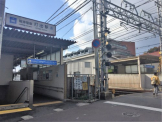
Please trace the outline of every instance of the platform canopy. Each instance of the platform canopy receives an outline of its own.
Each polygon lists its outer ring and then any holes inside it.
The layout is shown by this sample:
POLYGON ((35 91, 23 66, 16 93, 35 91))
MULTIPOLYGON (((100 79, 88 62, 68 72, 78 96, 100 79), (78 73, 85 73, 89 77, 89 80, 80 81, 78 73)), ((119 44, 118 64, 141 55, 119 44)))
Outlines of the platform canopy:
POLYGON ((121 64, 126 66, 129 65, 137 65, 138 63, 138 59, 140 59, 140 64, 145 64, 154 63, 158 63, 159 61, 159 57, 150 55, 140 55, 142 56, 132 57, 121 59, 116 60, 112 61, 111 62, 112 65, 116 65, 121 64))
POLYGON ((18 29, 4 28, 3 34, 2 47, 2 54, 9 54, 14 55, 15 59, 19 59, 26 58, 34 54, 35 54, 36 54, 36 57, 38 57, 42 55, 45 55, 59 51, 62 47, 63 50, 69 48, 67 47, 77 42, 69 40, 68 40, 52 37, 54 36, 49 36, 35 33, 27 31, 20 30, 18 29), (42 53, 39 56, 39 52, 44 52, 42 53), (35 53, 34 53, 34 49, 35 49, 35 53))

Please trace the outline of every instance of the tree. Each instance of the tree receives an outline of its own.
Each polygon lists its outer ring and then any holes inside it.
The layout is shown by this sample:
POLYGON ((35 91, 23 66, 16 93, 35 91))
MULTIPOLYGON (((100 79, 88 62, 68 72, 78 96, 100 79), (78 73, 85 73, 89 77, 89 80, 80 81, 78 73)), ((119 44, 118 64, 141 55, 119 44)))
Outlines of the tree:
POLYGON ((151 53, 155 52, 160 51, 160 46, 158 47, 154 47, 148 50, 147 53, 151 53))

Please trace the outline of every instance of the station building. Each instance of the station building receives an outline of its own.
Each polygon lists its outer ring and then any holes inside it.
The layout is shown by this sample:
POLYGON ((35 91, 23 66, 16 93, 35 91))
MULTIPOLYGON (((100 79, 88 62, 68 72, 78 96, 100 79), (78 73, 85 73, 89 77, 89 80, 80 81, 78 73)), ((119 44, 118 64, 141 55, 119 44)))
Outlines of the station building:
MULTIPOLYGON (((77 42, 69 40, 62 39, 46 34, 42 34, 38 33, 28 30, 17 28, 4 27, 3 29, 2 42, 2 46, 0 62, 0 105, 9 105, 7 106, 0 106, 0 110, 11 109, 16 106, 17 108, 26 106, 32 108, 33 104, 36 104, 36 102, 41 102, 41 99, 45 102, 45 98, 34 98, 35 94, 38 94, 44 96, 48 96, 57 100, 64 100, 66 97, 66 85, 67 65, 63 63, 63 50, 69 48, 67 47, 77 42), (13 73, 13 69, 20 65, 22 70, 13 73), (13 80, 15 75, 20 75, 20 81, 13 80), (19 107, 18 103, 22 103, 19 107)), ((47 25, 45 22, 41 25, 47 25)))

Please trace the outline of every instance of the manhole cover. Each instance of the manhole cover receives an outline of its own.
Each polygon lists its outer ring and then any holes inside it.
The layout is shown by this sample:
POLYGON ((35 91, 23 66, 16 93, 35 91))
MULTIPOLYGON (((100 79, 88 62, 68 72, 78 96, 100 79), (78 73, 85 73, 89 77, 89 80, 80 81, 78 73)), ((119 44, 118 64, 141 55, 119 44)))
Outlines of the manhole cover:
POLYGON ((135 117, 139 117, 141 115, 137 113, 127 113, 125 112, 121 114, 124 116, 135 117))

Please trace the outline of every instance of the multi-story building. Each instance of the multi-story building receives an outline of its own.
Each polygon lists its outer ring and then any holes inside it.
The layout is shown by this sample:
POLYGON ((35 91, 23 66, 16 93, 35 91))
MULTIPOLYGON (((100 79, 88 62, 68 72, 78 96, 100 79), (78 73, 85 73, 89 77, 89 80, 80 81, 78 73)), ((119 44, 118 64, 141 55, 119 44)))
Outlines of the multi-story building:
MULTIPOLYGON (((78 50, 78 51, 66 54, 63 58, 64 62, 66 62, 68 64, 67 71, 68 74, 73 74, 74 72, 78 72, 78 71, 82 74, 95 74, 95 59, 93 49, 90 47, 88 47, 82 50, 78 50)), ((110 62, 111 60, 115 60, 119 58, 125 58, 135 56, 135 43, 133 42, 119 42, 112 39, 109 39, 109 43, 112 45, 112 49, 111 52, 113 56, 110 59, 109 57, 110 62)))

